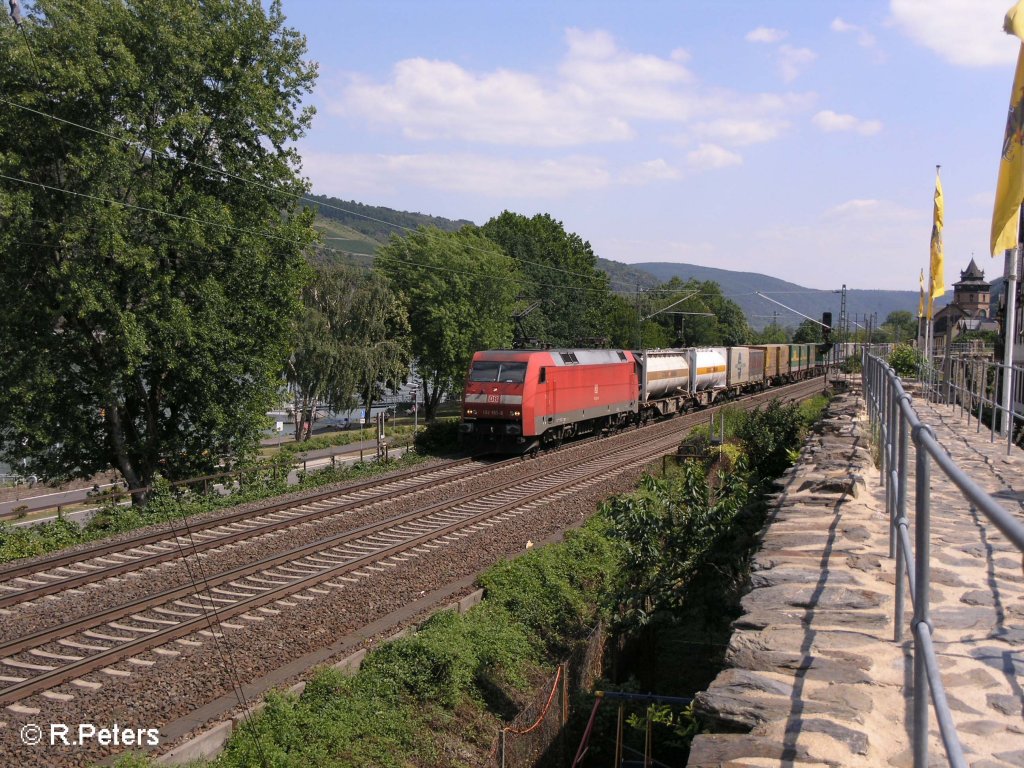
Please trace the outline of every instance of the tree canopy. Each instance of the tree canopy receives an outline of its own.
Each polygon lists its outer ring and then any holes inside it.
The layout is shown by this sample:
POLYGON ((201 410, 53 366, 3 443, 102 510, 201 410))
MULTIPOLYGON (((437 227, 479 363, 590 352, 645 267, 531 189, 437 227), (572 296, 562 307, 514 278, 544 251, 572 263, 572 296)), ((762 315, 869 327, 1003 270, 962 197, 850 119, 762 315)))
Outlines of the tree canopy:
POLYGON ((412 352, 424 385, 424 403, 427 419, 433 418, 443 394, 460 392, 474 351, 509 346, 512 338, 512 313, 521 278, 516 264, 495 244, 473 227, 466 227, 453 234, 434 228, 424 228, 400 238, 396 236, 377 254, 377 267, 398 291, 409 318, 412 352))
POLYGON ((824 343, 822 326, 813 320, 806 319, 801 322, 793 336, 793 343, 824 343))
POLYGON ((589 243, 576 234, 566 232, 562 224, 547 214, 539 214, 531 218, 507 210, 480 227, 482 234, 500 246, 506 254, 517 262, 523 276, 520 296, 527 303, 539 301, 539 305, 523 322, 529 336, 552 346, 596 345, 597 340, 607 341, 609 334, 608 316, 611 305, 608 276, 597 268, 597 260, 589 243))
POLYGON ((731 346, 748 343, 751 333, 744 314, 737 304, 723 295, 720 286, 713 281, 683 280, 675 277, 654 290, 648 305, 654 309, 642 312, 661 327, 673 346, 731 346))
POLYGON ((0 94, 20 106, 0 109, 0 273, 5 290, 0 322, 0 455, 47 479, 60 480, 115 466, 133 489, 149 484, 157 471, 175 478, 213 468, 221 455, 241 456, 254 450, 277 388, 306 270, 303 253, 316 235, 293 197, 306 191, 292 143, 308 129, 312 111, 300 103, 315 81, 316 66, 304 60, 305 39, 285 25, 279 4, 217 0, 189 4, 171 0, 38 0, 30 6, 22 30, 0 24, 0 94))
POLYGON ((307 436, 315 420, 317 403, 330 403, 336 411, 349 409, 355 406, 357 395, 369 413, 382 388, 388 384, 397 386, 409 371, 409 330, 406 311, 381 274, 332 263, 321 263, 314 266, 315 276, 303 291, 304 310, 297 321, 292 353, 288 365, 288 380, 296 395, 296 439, 303 439, 302 425, 307 425, 307 436))

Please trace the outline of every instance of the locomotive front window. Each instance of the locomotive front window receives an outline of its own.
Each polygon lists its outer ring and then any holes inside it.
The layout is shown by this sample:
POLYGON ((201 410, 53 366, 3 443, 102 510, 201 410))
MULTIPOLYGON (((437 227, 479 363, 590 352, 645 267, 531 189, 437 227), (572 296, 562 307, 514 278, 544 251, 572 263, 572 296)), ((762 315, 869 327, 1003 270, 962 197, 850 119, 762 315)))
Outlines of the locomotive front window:
POLYGON ((478 361, 472 365, 470 373, 470 381, 479 382, 524 383, 527 365, 523 362, 512 362, 478 361))

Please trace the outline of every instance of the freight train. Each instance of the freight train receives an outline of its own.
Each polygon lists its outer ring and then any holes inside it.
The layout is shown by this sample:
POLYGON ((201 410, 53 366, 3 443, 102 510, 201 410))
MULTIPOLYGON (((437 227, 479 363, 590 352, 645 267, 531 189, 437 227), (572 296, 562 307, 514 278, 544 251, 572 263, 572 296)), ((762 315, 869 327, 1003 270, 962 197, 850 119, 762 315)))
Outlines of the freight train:
POLYGON ((489 350, 475 353, 465 384, 460 429, 463 445, 478 450, 502 453, 536 453, 539 449, 558 446, 563 440, 597 432, 613 432, 623 428, 674 415, 776 385, 798 381, 824 372, 827 347, 811 344, 768 344, 751 346, 640 350, 553 349, 543 350, 489 350))

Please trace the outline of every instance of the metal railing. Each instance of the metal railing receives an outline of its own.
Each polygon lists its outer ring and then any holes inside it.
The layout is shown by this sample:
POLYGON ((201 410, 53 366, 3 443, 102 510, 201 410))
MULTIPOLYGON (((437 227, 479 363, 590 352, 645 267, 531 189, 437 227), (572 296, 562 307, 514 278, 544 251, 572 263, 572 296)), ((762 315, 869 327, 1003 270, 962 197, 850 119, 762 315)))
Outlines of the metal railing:
POLYGON ((886 511, 889 516, 889 556, 896 558, 894 642, 902 642, 904 627, 904 572, 909 584, 913 610, 913 723, 911 735, 915 768, 928 766, 928 698, 930 694, 949 764, 955 768, 966 768, 967 764, 945 694, 932 639, 934 630, 930 613, 931 482, 930 477, 932 461, 959 490, 969 505, 978 510, 1020 550, 1024 553, 1024 526, 972 480, 950 457, 937 441, 932 428, 921 422, 899 377, 881 358, 865 353, 863 371, 864 391, 873 430, 881 447, 881 477, 886 490, 886 511), (915 469, 914 544, 910 539, 910 521, 907 516, 908 468, 911 442, 914 447, 915 469))
POLYGON ((968 424, 975 418, 977 433, 984 427, 990 431, 990 442, 994 442, 998 436, 1005 440, 1008 454, 1011 450, 1015 437, 1015 427, 1024 421, 1024 367, 1017 365, 1010 368, 1010 385, 1013 394, 1010 400, 1009 419, 1005 422, 1007 410, 1003 405, 1001 395, 1006 365, 986 355, 953 355, 924 362, 919 371, 919 379, 929 401, 959 406, 961 419, 966 413, 968 424))

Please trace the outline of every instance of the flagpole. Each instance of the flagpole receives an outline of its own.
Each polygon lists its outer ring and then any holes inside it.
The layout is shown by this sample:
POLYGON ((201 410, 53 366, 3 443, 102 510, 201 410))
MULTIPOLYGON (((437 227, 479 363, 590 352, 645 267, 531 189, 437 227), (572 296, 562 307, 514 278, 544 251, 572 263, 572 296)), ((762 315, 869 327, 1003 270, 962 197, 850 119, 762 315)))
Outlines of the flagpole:
POLYGON ((1015 326, 1016 314, 1016 286, 1018 278, 1018 266, 1021 252, 1024 247, 1024 233, 1020 230, 1024 225, 1024 214, 1019 217, 1017 244, 1014 248, 1006 250, 1006 264, 1007 290, 1003 377, 1002 378, 1003 391, 1002 404, 1004 415, 1002 422, 1003 428, 1002 434, 1007 437, 1012 433, 1013 421, 1011 416, 1013 375, 1013 352, 1016 330, 1015 326))

